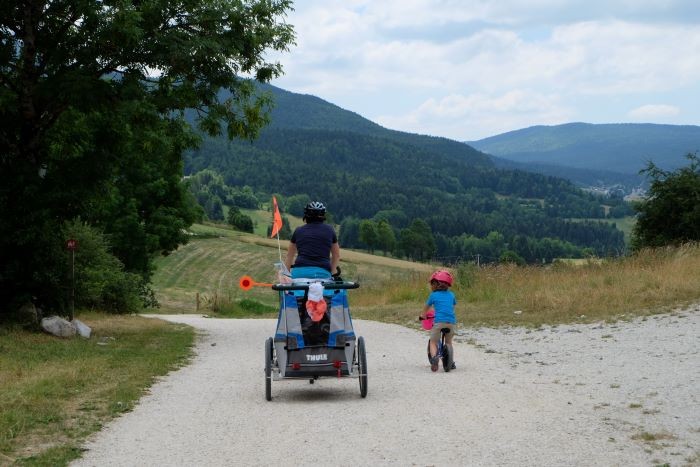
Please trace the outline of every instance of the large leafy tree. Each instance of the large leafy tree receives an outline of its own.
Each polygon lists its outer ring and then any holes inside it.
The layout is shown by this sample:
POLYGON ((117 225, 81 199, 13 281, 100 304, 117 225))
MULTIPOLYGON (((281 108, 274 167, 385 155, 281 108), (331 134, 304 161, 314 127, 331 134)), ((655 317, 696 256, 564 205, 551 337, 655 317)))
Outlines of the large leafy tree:
POLYGON ((381 249, 386 253, 392 251, 396 244, 396 239, 394 231, 388 221, 381 219, 377 224, 377 230, 378 244, 381 249))
POLYGON ((149 278, 152 255, 169 252, 185 240, 182 231, 198 214, 181 180, 183 150, 194 147, 198 140, 185 121, 185 112, 195 112, 200 128, 211 134, 225 133, 230 137, 254 138, 267 120, 270 98, 256 93, 249 78, 265 82, 281 74, 281 64, 265 59, 267 50, 285 51, 293 39, 293 28, 283 20, 292 3, 288 0, 109 0, 97 2, 84 0, 0 1, 0 307, 4 311, 29 298, 50 307, 60 305, 64 265, 58 253, 64 244, 60 229, 64 220, 79 218, 103 230, 109 237, 113 251, 128 270, 149 278), (223 88, 229 98, 223 101, 217 98, 223 88))
POLYGON ((415 259, 420 261, 428 259, 436 252, 436 245, 430 226, 422 219, 414 219, 409 227, 401 230, 400 234, 399 247, 409 258, 415 259))
POLYGON ((633 244, 635 249, 646 247, 655 247, 694 241, 700 241, 700 157, 696 154, 688 154, 689 166, 672 171, 665 171, 650 162, 643 171, 651 180, 647 199, 636 206, 639 215, 634 229, 633 244))

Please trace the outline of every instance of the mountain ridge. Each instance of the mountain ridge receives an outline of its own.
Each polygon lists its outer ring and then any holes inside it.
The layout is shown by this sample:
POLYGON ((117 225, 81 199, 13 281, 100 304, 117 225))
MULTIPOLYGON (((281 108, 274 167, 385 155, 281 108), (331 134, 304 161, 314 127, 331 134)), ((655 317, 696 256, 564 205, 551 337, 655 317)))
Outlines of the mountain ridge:
POLYGON ((685 154, 700 151, 700 126, 645 123, 621 123, 595 124, 580 122, 572 122, 559 125, 537 125, 465 143, 475 148, 497 157, 521 163, 545 164, 592 170, 602 170, 637 175, 650 161, 664 169, 671 170, 685 165, 685 154))

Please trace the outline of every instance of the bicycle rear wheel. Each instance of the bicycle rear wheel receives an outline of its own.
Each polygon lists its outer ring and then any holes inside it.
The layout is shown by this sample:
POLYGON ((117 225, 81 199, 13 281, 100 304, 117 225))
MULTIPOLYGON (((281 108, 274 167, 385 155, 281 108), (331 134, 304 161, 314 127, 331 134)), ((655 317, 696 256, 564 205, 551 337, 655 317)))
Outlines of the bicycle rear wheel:
POLYGON ((442 358, 443 368, 445 372, 449 372, 452 368, 453 362, 453 351, 452 346, 447 344, 442 344, 442 358))

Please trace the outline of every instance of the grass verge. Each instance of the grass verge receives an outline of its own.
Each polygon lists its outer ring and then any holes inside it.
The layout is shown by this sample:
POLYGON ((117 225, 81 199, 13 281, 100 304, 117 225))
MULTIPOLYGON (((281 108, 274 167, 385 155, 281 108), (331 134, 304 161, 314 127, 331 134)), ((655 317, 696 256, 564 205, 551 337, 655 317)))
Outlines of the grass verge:
POLYGON ((84 313, 77 317, 93 328, 91 339, 74 338, 66 339, 15 329, 0 329, 0 465, 64 465, 81 456, 80 445, 92 433, 96 432, 108 421, 131 409, 156 378, 182 365, 190 357, 195 335, 193 328, 140 317, 84 313))

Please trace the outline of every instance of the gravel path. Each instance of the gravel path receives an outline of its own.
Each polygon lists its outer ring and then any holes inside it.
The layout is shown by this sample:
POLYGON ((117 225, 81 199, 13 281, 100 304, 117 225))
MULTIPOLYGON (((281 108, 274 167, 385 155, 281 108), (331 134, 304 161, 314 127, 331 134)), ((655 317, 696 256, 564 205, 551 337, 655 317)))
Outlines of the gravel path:
POLYGON ((194 362, 159 381, 132 412, 121 416, 90 440, 83 457, 72 466, 352 465, 454 465, 641 466, 667 463, 673 466, 700 463, 700 406, 697 399, 700 376, 700 307, 682 312, 623 323, 549 327, 530 331, 517 328, 462 330, 455 346, 457 371, 431 373, 425 354, 425 333, 389 324, 354 320, 356 334, 366 337, 370 393, 362 400, 357 379, 320 379, 313 385, 301 380, 273 381, 271 402, 264 401, 264 340, 274 331, 274 320, 220 320, 191 315, 157 316, 170 321, 188 324, 202 331, 194 362))

